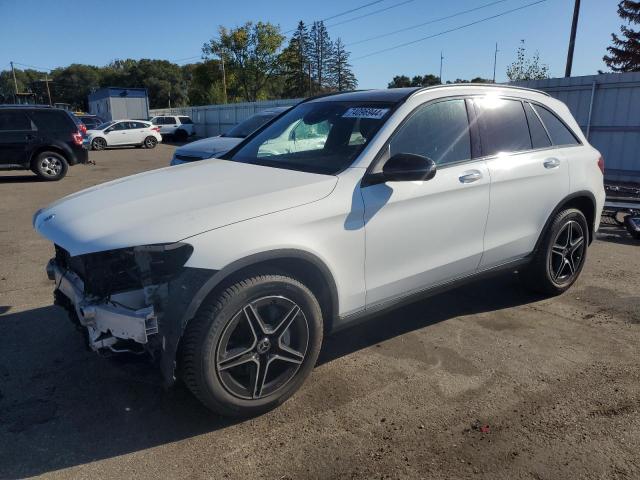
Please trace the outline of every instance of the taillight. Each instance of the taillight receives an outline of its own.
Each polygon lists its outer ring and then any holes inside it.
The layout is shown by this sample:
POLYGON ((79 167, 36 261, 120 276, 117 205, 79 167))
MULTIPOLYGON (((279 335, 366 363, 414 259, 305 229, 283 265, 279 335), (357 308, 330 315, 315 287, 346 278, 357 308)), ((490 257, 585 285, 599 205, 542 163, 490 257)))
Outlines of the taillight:
POLYGON ((605 168, 603 156, 601 155, 598 160, 597 164, 603 175, 604 175, 604 172, 605 168))
POLYGON ((77 145, 82 145, 83 141, 83 136, 81 132, 79 131, 77 132, 72 133, 72 138, 73 142, 77 145))
POLYGON ((81 133, 86 134, 87 130, 87 128, 85 124, 80 124, 79 127, 79 131, 80 129, 81 133))
POLYGON ((151 127, 151 130, 158 132, 160 131, 160 127, 151 127))

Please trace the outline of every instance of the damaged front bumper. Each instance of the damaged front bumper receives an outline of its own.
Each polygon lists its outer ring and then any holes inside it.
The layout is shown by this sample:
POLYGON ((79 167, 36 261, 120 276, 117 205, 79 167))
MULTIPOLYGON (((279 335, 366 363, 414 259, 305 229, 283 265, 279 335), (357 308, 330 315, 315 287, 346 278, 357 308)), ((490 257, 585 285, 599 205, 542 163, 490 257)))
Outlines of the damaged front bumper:
POLYGON ((63 269, 55 263, 55 259, 51 259, 47 266, 47 274, 50 279, 55 281, 57 292, 61 293, 67 299, 65 306, 75 317, 79 325, 86 328, 88 335, 88 343, 90 348, 95 351, 106 349, 114 352, 133 351, 139 350, 132 346, 132 342, 142 346, 148 346, 154 335, 158 334, 158 320, 154 305, 154 298, 158 293, 159 286, 148 286, 141 289, 113 294, 104 299, 92 298, 84 294, 84 283, 80 277, 72 271, 63 269))

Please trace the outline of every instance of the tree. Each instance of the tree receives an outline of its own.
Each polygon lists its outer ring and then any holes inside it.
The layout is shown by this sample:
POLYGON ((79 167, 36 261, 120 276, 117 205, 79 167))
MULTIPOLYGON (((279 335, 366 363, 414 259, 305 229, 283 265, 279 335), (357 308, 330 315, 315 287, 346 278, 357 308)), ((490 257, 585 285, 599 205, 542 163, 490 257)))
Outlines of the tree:
POLYGON ((410 87, 411 85, 411 80, 408 76, 404 75, 398 75, 393 77, 392 81, 388 84, 388 88, 401 88, 410 87))
MULTIPOLYGON (((617 72, 635 72, 640 71, 640 30, 635 30, 623 24, 621 27, 622 38, 615 34, 612 35, 613 46, 606 48, 609 53, 602 58, 609 68, 617 72)), ((640 1, 623 0, 618 3, 618 13, 620 17, 630 23, 640 24, 640 1)))
POLYGON ((392 81, 388 84, 388 88, 418 87, 424 87, 438 85, 440 84, 440 78, 432 74, 427 74, 423 76, 417 75, 410 79, 408 76, 404 75, 395 76, 392 81))
MULTIPOLYGON (((223 103, 225 99, 222 75, 222 68, 220 60, 209 60, 204 62, 195 64, 189 64, 182 67, 183 76, 188 86, 187 91, 188 104, 192 106, 223 103)), ((227 90, 227 98, 235 98, 238 92, 227 90)))
POLYGON ((223 55, 226 61, 227 70, 233 73, 239 85, 242 96, 245 101, 255 101, 265 96, 265 88, 267 84, 280 70, 280 65, 278 52, 284 40, 279 28, 273 24, 260 22, 256 23, 248 22, 243 26, 230 30, 224 27, 219 27, 219 39, 214 38, 203 46, 203 54, 207 57, 223 55))
POLYGON ((531 58, 526 58, 526 49, 524 45, 524 40, 521 40, 521 44, 517 51, 517 56, 516 61, 509 65, 506 72, 510 81, 542 79, 548 78, 548 65, 540 63, 539 53, 536 51, 531 58))
POLYGON ((304 96, 310 91, 309 76, 308 71, 311 62, 310 57, 311 44, 308 30, 304 22, 300 21, 287 46, 280 56, 280 61, 282 68, 282 74, 285 80, 282 94, 286 96, 291 97, 300 97, 304 96))
POLYGON ((489 79, 486 79, 482 77, 475 77, 470 80, 462 79, 458 78, 454 81, 448 81, 445 83, 449 84, 468 83, 493 83, 493 81, 489 79))
POLYGON ((88 96, 90 92, 100 87, 102 80, 102 70, 98 67, 80 64, 73 64, 66 67, 56 69, 52 71, 50 76, 52 80, 51 87, 52 98, 56 102, 68 103, 74 108, 81 110, 88 110, 88 96))
POLYGON ((312 24, 310 35, 310 47, 309 57, 311 65, 312 78, 317 86, 318 90, 323 91, 329 88, 327 74, 329 69, 333 46, 327 30, 323 21, 317 21, 312 24))
POLYGON ((349 62, 350 53, 346 50, 344 45, 340 38, 338 38, 333 46, 332 55, 329 62, 329 81, 331 88, 339 91, 352 90, 357 87, 357 79, 352 71, 349 62))

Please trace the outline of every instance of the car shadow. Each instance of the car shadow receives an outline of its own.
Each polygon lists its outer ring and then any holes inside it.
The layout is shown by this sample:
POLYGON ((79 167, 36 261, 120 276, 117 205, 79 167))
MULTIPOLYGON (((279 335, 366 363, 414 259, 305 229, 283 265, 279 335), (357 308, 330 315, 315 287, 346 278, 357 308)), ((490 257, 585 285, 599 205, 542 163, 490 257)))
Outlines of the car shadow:
MULTIPOLYGON (((84 348, 82 338, 59 307, 49 306, 21 312, 0 314, 0 337, 3 341, 0 357, 0 448, 0 478, 25 477, 130 453, 216 431, 221 431, 239 421, 222 418, 209 412, 181 384, 167 391, 162 388, 154 370, 140 362, 129 362, 125 367, 119 362, 105 360, 84 348)), ((319 364, 325 364, 341 357, 406 333, 463 315, 494 311, 532 302, 538 298, 523 291, 512 274, 473 283, 387 313, 328 337, 321 352, 319 364)))
POLYGON ((45 182, 41 178, 34 174, 28 175, 21 174, 19 175, 9 175, 5 176, 5 175, 0 176, 0 183, 28 183, 45 182))
POLYGON ((597 240, 619 244, 640 246, 640 240, 634 239, 626 229, 624 226, 613 225, 609 224, 601 224, 596 236, 597 240))

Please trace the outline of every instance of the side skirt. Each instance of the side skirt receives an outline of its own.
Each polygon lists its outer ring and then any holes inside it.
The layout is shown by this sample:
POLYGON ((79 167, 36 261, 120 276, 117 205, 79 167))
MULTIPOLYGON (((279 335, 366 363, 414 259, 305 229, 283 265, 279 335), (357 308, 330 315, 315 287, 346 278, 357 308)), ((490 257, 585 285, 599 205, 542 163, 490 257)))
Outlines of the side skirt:
POLYGON ((451 281, 399 296, 371 306, 363 310, 340 317, 334 324, 332 334, 351 327, 394 309, 428 298, 469 283, 499 275, 506 272, 516 270, 520 267, 527 265, 531 260, 531 256, 526 257, 471 274, 451 281))

